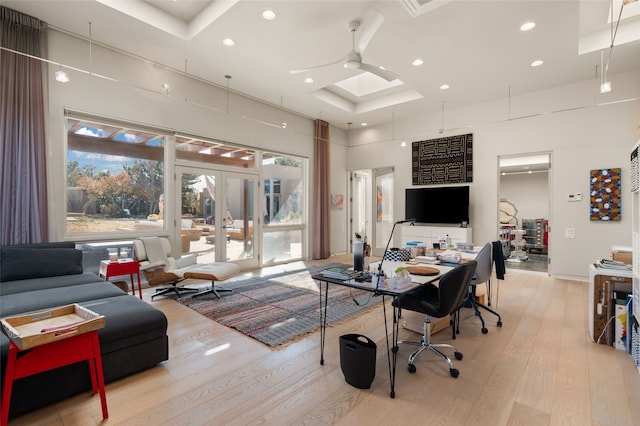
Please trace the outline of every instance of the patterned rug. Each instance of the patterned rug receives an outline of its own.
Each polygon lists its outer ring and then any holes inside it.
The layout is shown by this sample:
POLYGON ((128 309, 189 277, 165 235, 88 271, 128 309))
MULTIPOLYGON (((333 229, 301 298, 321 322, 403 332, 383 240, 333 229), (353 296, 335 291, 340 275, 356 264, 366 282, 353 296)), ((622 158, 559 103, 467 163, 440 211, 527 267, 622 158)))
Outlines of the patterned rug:
MULTIPOLYGON (((320 308, 319 285, 310 276, 322 270, 339 264, 326 264, 321 266, 295 271, 225 283, 220 288, 233 289, 233 293, 224 293, 219 301, 214 295, 197 298, 186 296, 177 300, 182 304, 215 321, 228 327, 233 328, 271 347, 283 344, 320 328, 320 308)), ((343 321, 368 310, 381 302, 382 297, 370 297, 371 293, 331 284, 329 288, 327 311, 327 325, 343 321), (359 303, 354 303, 354 297, 359 303)))

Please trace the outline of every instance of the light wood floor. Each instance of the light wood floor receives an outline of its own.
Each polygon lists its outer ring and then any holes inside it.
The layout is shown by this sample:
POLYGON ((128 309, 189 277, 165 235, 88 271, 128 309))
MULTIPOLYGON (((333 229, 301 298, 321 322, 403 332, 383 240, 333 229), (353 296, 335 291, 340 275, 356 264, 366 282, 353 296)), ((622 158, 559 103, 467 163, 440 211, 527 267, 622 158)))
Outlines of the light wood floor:
MULTIPOLYGON (((464 359, 455 363, 461 374, 456 380, 449 376, 446 364, 427 353, 416 361, 417 373, 408 374, 405 362, 411 347, 403 345, 400 350, 395 399, 390 399, 382 307, 327 330, 324 367, 319 365, 319 332, 279 349, 272 349, 237 332, 220 325, 169 299, 158 299, 152 304, 165 312, 169 320, 170 360, 155 368, 106 386, 110 417, 107 424, 140 425, 234 425, 257 424, 280 425, 406 425, 640 425, 640 377, 627 353, 590 342, 587 329, 587 283, 555 279, 531 272, 509 271, 505 280, 500 282, 497 309, 502 313, 504 326, 497 328, 493 317, 487 315, 489 333, 483 336, 477 319, 463 311, 461 333, 455 343, 464 354, 464 359), (378 343, 376 377, 370 390, 361 390, 346 384, 340 369, 339 335, 360 332, 378 343)), ((9 425, 92 425, 101 423, 99 397, 80 395, 12 420, 9 425)), ((433 336, 435 341, 451 342, 448 329, 433 336)), ((416 337, 414 333, 403 330, 400 338, 416 337)), ((146 289, 144 298, 149 300, 154 289, 146 289)))

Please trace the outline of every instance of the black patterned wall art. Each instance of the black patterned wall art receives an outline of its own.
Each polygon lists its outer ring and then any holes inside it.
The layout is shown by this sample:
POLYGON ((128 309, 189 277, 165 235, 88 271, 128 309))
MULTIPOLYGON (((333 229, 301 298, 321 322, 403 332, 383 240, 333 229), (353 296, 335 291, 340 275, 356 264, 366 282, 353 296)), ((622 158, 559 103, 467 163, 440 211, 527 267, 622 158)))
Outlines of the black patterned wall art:
POLYGON ((472 159, 473 133, 415 142, 412 143, 412 185, 425 185, 467 183, 473 182, 473 163, 472 159))

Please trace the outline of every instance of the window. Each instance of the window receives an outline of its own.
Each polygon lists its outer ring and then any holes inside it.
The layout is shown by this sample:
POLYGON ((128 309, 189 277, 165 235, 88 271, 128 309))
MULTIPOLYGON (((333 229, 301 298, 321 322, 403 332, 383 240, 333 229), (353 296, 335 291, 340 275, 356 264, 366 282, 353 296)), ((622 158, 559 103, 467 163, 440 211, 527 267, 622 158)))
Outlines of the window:
POLYGON ((73 118, 67 118, 67 170, 66 193, 67 197, 66 232, 70 234, 120 233, 133 230, 163 228, 164 158, 165 135, 144 130, 73 118))
POLYGON ((264 186, 264 200, 265 204, 264 217, 264 223, 271 225, 281 225, 302 224, 303 190, 303 175, 302 160, 296 159, 292 157, 278 156, 265 158, 263 162, 264 186))
POLYGON ((299 158, 270 154, 265 154, 263 158, 263 199, 264 207, 262 211, 263 217, 263 264, 270 264, 290 261, 304 257, 303 247, 304 211, 304 160, 299 158))

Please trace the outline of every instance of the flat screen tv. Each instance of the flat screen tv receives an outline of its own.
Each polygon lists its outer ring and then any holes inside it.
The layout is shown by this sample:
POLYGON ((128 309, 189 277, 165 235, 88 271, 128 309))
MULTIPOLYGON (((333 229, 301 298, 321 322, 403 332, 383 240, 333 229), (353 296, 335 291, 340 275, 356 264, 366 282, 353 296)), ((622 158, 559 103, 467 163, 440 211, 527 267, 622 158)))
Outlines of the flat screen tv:
POLYGON ((454 186, 446 187, 410 188, 406 189, 405 205, 405 219, 415 219, 416 223, 435 224, 456 224, 460 225, 464 221, 469 224, 469 186, 454 186))

